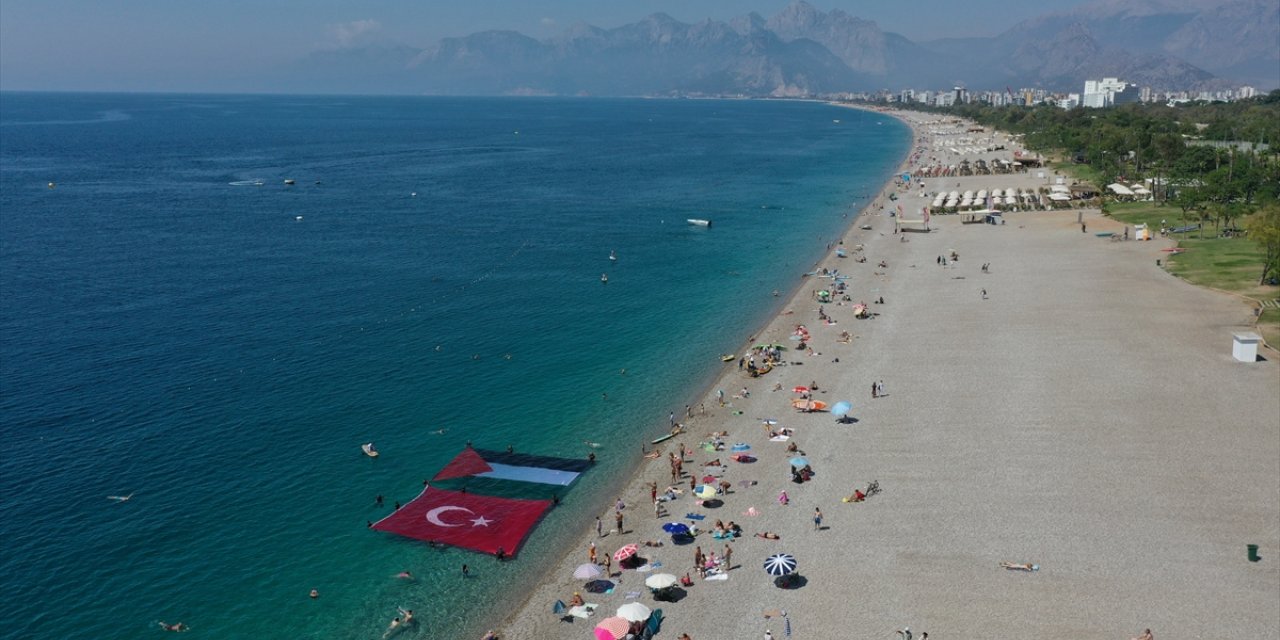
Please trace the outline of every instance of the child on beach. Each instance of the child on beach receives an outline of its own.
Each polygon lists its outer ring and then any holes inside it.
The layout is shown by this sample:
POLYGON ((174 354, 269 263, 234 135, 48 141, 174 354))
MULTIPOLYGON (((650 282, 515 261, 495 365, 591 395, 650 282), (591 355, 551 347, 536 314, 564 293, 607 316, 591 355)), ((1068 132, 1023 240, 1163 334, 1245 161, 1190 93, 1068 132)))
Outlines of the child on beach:
POLYGON ((779 493, 778 500, 779 504, 786 507, 789 503, 789 498, 786 491, 784 490, 779 493))

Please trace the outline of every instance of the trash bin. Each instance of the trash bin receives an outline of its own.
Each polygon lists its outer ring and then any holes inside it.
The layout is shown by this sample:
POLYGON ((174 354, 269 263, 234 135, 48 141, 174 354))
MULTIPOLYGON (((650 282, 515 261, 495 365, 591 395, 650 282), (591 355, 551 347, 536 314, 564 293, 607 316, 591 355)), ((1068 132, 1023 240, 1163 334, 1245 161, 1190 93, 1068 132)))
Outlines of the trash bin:
POLYGON ((1257 358, 1257 347, 1262 338, 1258 334, 1251 332, 1233 333, 1233 356, 1237 361, 1244 362, 1256 362, 1257 358))

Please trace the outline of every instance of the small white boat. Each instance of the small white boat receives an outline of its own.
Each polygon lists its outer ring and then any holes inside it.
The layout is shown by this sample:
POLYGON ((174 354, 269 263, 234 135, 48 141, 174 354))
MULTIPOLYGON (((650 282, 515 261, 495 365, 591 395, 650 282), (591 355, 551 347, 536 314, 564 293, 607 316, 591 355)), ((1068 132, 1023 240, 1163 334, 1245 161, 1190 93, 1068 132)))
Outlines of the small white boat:
POLYGON ((293 185, 295 184, 295 180, 291 179, 285 179, 284 182, 285 185, 293 185))
POLYGON ((370 442, 365 444, 361 445, 361 449, 367 456, 372 457, 378 457, 379 453, 374 446, 374 443, 370 442))
POLYGON ((710 227, 712 223, 710 220, 702 219, 687 219, 687 222, 692 225, 706 227, 710 227))
POLYGON ((608 278, 607 274, 602 274, 600 279, 602 283, 606 283, 608 282, 608 278))
POLYGON ((609 256, 609 260, 612 261, 616 261, 617 259, 615 251, 611 251, 609 256))

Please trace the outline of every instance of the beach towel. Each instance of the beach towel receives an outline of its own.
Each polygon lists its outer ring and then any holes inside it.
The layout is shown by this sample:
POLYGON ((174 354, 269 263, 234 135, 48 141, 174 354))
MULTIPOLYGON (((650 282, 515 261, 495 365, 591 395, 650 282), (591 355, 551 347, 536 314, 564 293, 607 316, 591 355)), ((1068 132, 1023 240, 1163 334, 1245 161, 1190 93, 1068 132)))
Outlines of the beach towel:
POLYGON ((582 605, 573 607, 567 611, 570 616, 586 619, 590 617, 598 606, 597 604, 589 603, 582 605))
POLYGON ((700 521, 706 518, 706 516, 702 514, 686 513, 685 516, 686 519, 696 520, 700 521))
POLYGON ((770 441, 775 442, 784 442, 789 440, 789 436, 785 435, 777 435, 770 438, 770 441))
POLYGON ((727 581, 729 577, 727 573, 716 573, 714 574, 708 574, 705 580, 708 581, 727 581))
POLYGON ((625 599, 635 599, 640 598, 641 592, 636 591, 626 592, 625 599))
POLYGON ((746 516, 754 517, 759 515, 759 511, 754 507, 750 507, 746 512, 744 512, 746 516))

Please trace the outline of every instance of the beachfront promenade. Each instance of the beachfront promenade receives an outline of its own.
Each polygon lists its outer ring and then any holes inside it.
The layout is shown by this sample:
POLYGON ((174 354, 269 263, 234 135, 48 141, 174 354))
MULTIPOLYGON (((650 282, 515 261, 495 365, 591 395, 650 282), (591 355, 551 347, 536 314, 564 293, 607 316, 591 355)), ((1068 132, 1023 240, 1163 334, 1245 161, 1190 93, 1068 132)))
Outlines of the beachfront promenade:
MULTIPOLYGON (((836 324, 823 325, 811 290, 831 287, 831 280, 806 279, 785 311, 755 338, 785 345, 798 323, 808 327, 816 355, 785 351, 788 364, 754 380, 730 365, 720 383, 730 405, 719 408, 714 388, 705 400, 708 415, 688 419, 689 433, 664 444, 663 457, 646 464, 627 492, 627 532, 599 537, 584 524, 584 536, 502 630, 504 639, 591 638, 593 627, 640 591, 639 602, 665 611, 662 638, 687 633, 695 640, 784 637, 784 620, 763 614, 786 609, 796 638, 893 638, 904 625, 939 638, 1131 638, 1150 626, 1158 638, 1274 637, 1280 622, 1280 357, 1246 365, 1231 358, 1231 333, 1247 328, 1251 309, 1229 296, 1191 286, 1158 269, 1161 242, 1110 242, 1093 234, 1122 227, 1086 211, 1089 233, 1082 233, 1074 211, 1006 213, 1006 225, 961 224, 961 216, 934 216, 932 233, 895 235, 882 199, 844 238, 847 251, 861 245, 866 262, 830 256, 819 265, 852 276, 846 283, 853 303, 864 299, 879 317, 857 321, 849 303, 823 305, 836 324), (649 574, 691 572, 695 544, 720 556, 726 543, 703 533, 690 545, 674 545, 660 526, 689 512, 705 513, 704 532, 718 519, 741 524, 727 581, 695 580, 680 603, 654 602, 642 583, 649 574), (664 565, 650 573, 623 570, 613 594, 582 594, 601 607, 593 617, 563 623, 550 606, 582 589, 570 576, 594 539, 604 555, 624 544, 662 539, 665 545, 639 554, 664 565), (665 506, 671 517, 655 520, 646 483, 671 484, 667 455, 680 443, 697 450, 683 465, 700 476, 705 462, 719 457, 734 488, 718 509, 702 508, 688 492, 665 506), (799 414, 790 408, 793 387, 815 381, 822 402, 852 401, 855 424, 840 424, 828 413, 799 414), (785 442, 770 442, 761 417, 791 428, 817 475, 808 483, 791 483, 785 442), (761 567, 766 555, 793 553, 806 582, 800 589, 779 589, 761 567), (725 430, 727 443, 747 442, 758 462, 742 465, 698 446, 710 433, 725 430), (857 504, 840 498, 876 479, 883 492, 857 504), (1038 564, 1036 572, 1004 570, 1001 561, 1038 564), (1260 545, 1262 562, 1247 561, 1246 544, 1260 545), (888 397, 871 399, 871 384, 881 379, 888 397), (823 530, 813 530, 813 508, 823 510, 823 530), (961 258, 943 267, 936 259, 954 252, 961 258), (857 336, 846 345, 836 341, 842 330, 857 336), (754 537, 767 530, 781 540, 754 537)), ((927 179, 924 191, 1013 186, 1028 189, 1046 184, 1032 174, 927 179)), ((915 165, 946 154, 935 148, 925 151, 915 165)), ((907 207, 929 204, 912 193, 903 199, 907 207)))

